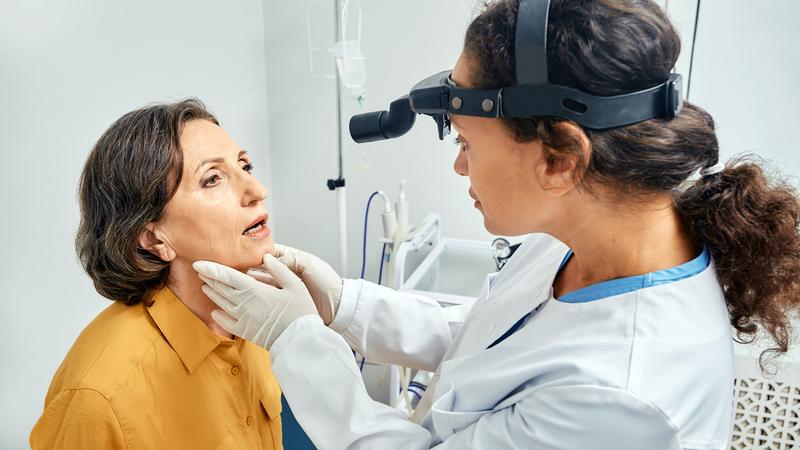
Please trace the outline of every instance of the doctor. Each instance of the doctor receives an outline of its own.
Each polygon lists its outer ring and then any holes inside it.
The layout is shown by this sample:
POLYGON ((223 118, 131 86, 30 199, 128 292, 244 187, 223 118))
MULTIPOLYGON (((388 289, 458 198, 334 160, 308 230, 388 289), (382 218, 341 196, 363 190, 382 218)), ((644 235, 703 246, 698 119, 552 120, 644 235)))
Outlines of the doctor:
MULTIPOLYGON (((719 157, 712 117, 699 107, 688 103, 673 117, 659 117, 601 130, 561 116, 487 118, 448 112, 460 144, 454 171, 470 179, 472 196, 489 232, 502 235, 532 234, 500 272, 489 276, 474 306, 443 308, 432 300, 399 292, 361 280, 343 279, 320 258, 285 246, 263 258, 267 274, 244 274, 212 262, 196 262, 195 268, 206 283, 203 290, 221 309, 212 315, 223 328, 271 350, 273 369, 297 418, 317 447, 328 449, 726 449, 731 426, 733 363, 731 324, 745 339, 764 329, 775 340, 774 353, 787 351, 788 312, 799 307, 800 205, 794 190, 782 183, 770 183, 757 163, 737 159, 712 174, 719 157), (435 372, 435 376, 412 417, 369 398, 350 349, 368 358, 435 372)), ((523 5, 545 4, 548 82, 599 96, 616 96, 664 84, 680 53, 679 37, 662 9, 651 1, 556 1, 522 0, 523 5)), ((514 57, 519 0, 494 1, 468 28, 463 52, 451 76, 451 84, 460 88, 495 88, 518 85, 514 57)))

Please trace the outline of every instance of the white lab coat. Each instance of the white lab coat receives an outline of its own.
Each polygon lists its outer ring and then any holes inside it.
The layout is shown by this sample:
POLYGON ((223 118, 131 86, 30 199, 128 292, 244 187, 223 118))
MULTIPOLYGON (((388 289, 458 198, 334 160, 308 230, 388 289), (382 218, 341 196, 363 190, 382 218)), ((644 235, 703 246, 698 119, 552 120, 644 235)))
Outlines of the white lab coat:
POLYGON ((338 314, 329 328, 316 315, 299 318, 277 339, 271 350, 274 372, 299 423, 319 449, 722 449, 727 447, 732 419, 733 350, 726 306, 712 265, 690 278, 586 303, 565 303, 552 298, 552 282, 568 247, 547 235, 532 235, 518 250, 500 273, 489 275, 484 288, 471 310, 462 306, 442 308, 435 301, 403 293, 360 280, 346 280, 338 314), (419 408, 424 411, 415 423, 401 411, 371 400, 367 393, 350 348, 370 359, 438 372, 419 408), (517 332, 492 348, 486 349, 528 312, 535 310, 517 332))

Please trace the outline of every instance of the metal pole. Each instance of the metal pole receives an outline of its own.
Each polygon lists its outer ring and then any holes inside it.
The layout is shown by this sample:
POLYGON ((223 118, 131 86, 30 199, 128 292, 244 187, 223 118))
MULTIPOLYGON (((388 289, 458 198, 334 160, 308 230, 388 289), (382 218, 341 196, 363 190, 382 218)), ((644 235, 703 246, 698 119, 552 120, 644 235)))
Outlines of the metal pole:
MULTIPOLYGON (((342 123, 342 111, 341 80, 338 68, 337 59, 334 57, 334 65, 336 88, 337 143, 338 157, 338 178, 335 180, 328 180, 327 185, 330 190, 335 190, 337 194, 338 224, 339 260, 339 271, 342 276, 347 276, 347 231, 346 208, 346 193, 345 180, 343 174, 343 146, 342 123)), ((336 43, 342 41, 341 16, 340 0, 334 0, 335 12, 335 25, 336 43)))
MULTIPOLYGON (((338 178, 343 180, 343 170, 342 153, 343 145, 341 103, 341 81, 336 59, 335 57, 334 61, 336 78, 336 91, 337 109, 336 107, 337 119, 338 147, 338 178)), ((336 21, 335 30, 337 43, 343 40, 341 33, 341 21, 340 0, 334 0, 335 4, 335 11, 336 21)))

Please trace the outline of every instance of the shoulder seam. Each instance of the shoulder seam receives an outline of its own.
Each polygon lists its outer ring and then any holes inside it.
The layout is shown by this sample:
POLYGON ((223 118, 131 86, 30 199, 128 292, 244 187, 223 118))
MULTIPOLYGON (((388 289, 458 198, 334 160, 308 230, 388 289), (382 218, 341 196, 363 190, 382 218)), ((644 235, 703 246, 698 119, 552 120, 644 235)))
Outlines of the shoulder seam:
POLYGON ((122 433, 123 438, 125 439, 126 449, 130 449, 131 448, 126 431, 121 422, 119 415, 112 402, 106 395, 96 389, 84 387, 78 388, 68 388, 63 390, 62 392, 73 391, 90 391, 96 393, 102 397, 108 404, 114 414, 118 424, 122 433))
POLYGON ((136 361, 136 362, 127 374, 127 376, 123 379, 121 381, 112 394, 110 393, 109 399, 114 396, 121 387, 126 384, 131 377, 135 373, 135 369, 141 366, 144 357, 154 351, 158 338, 162 336, 160 333, 149 343, 149 347, 144 351, 136 361))
POLYGON ((75 390, 84 389, 96 391, 102 395, 110 402, 122 385, 124 385, 130 378, 135 371, 141 364, 145 356, 152 352, 159 337, 161 337, 160 333, 149 342, 147 347, 135 361, 131 364, 131 368, 127 373, 121 374, 119 383, 115 386, 113 391, 101 392, 96 386, 86 385, 85 384, 87 376, 86 375, 75 384, 74 387, 66 387, 61 390, 75 390))

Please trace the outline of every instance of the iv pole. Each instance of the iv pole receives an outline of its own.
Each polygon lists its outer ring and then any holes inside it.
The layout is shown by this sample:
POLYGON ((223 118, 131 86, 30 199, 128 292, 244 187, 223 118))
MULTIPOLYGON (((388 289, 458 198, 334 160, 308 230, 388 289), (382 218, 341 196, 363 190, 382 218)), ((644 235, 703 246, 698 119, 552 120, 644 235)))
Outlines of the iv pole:
MULTIPOLYGON (((337 191, 338 225, 339 259, 339 273, 343 276, 347 276, 347 245, 346 192, 345 181, 343 173, 343 158, 342 153, 343 147, 341 99, 341 77, 335 59, 334 62, 335 68, 336 96, 336 108, 338 143, 338 179, 327 179, 327 185, 328 189, 337 191)), ((335 6, 335 24, 336 42, 342 41, 341 30, 341 15, 340 0, 334 0, 335 6)))

